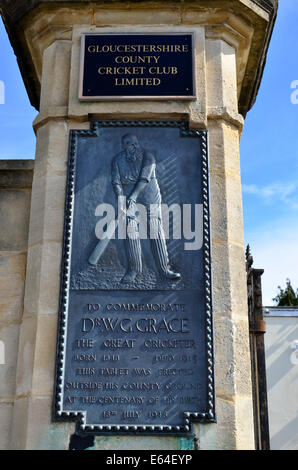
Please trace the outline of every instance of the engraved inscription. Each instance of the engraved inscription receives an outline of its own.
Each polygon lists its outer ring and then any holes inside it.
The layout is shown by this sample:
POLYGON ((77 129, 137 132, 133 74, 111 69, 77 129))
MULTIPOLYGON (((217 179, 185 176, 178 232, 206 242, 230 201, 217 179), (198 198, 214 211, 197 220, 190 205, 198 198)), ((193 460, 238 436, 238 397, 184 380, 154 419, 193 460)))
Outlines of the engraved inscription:
MULTIPOLYGON (((72 346, 74 361, 85 364, 75 368, 74 380, 66 380, 65 385, 65 392, 77 390, 76 397, 67 395, 65 401, 66 407, 80 403, 101 418, 106 422, 142 422, 148 420, 155 423, 171 418, 173 406, 178 409, 181 405, 198 409, 202 406, 203 386, 198 380, 197 367, 202 366, 199 355, 200 347, 200 338, 199 329, 193 329, 194 316, 187 302, 162 304, 158 303, 134 304, 101 302, 93 303, 88 300, 87 304, 78 305, 78 311, 89 313, 93 311, 93 316, 79 316, 76 320, 81 337, 75 339, 72 346), (124 405, 129 405, 129 410, 122 410, 124 405), (98 406, 104 407, 104 410, 96 411, 98 406), (108 409, 113 405, 113 410, 108 409), (150 410, 145 409, 149 406, 150 410)), ((148 293, 148 299, 153 295, 148 293)))
POLYGON ((82 49, 83 59, 81 65, 80 99, 103 99, 109 96, 116 96, 120 99, 126 97, 150 97, 154 96, 184 98, 193 98, 195 93, 193 75, 193 45, 192 34, 181 33, 171 34, 129 34, 123 35, 111 34, 87 34, 82 37, 82 49))

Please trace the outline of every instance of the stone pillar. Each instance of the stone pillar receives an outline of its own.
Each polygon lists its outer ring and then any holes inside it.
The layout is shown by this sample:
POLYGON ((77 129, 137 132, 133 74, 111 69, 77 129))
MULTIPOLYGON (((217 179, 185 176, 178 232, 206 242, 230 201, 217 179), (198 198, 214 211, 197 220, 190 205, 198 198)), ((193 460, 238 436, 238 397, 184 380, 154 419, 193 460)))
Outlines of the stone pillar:
POLYGON ((40 115, 45 117, 36 127, 37 142, 31 204, 31 214, 29 228, 28 253, 24 308, 19 345, 16 390, 11 443, 14 449, 66 449, 71 425, 62 425, 51 423, 52 398, 55 369, 55 354, 57 331, 57 313, 59 304, 60 272, 62 248, 67 155, 68 149, 68 136, 71 125, 66 119, 67 111, 67 96, 69 79, 71 42, 58 40, 46 47, 43 53, 43 60, 40 115))
POLYGON ((215 334, 215 346, 217 397, 217 412, 218 422, 216 426, 197 426, 200 448, 222 448, 253 449, 254 445, 250 369, 248 363, 249 357, 247 301, 242 213, 242 203, 239 154, 239 143, 243 122, 242 116, 238 115, 236 61, 235 49, 221 39, 207 39, 206 44, 209 146, 210 158, 210 182, 212 229, 213 287, 215 334))
MULTIPOLYGON (((167 120, 188 119, 190 128, 209 129, 210 174, 213 264, 213 294, 215 329, 215 355, 217 423, 195 425, 196 446, 200 449, 254 449, 254 437, 252 397, 250 371, 249 343, 239 155, 239 142, 245 114, 255 99, 276 10, 271 0, 206 1, 202 0, 184 3, 158 0, 154 3, 121 1, 112 5, 85 1, 67 2, 31 1, 29 7, 27 2, 19 0, 12 6, 2 7, 2 12, 18 57, 32 103, 39 107, 40 113, 35 122, 37 144, 30 217, 25 297, 20 336, 12 430, 10 441, 13 449, 67 449, 75 428, 73 423, 57 423, 52 420, 53 389, 55 369, 58 304, 59 300, 66 178, 69 134, 71 129, 89 129, 91 119, 150 119, 167 120), (197 101, 138 101, 79 102, 78 97, 80 38, 83 32, 195 32, 197 101), (13 30, 18 24, 18 34, 13 37, 13 30), (28 83, 28 69, 32 79, 28 83)), ((112 437, 96 437, 95 449, 161 449, 170 450, 194 448, 193 438, 125 436, 112 437)))

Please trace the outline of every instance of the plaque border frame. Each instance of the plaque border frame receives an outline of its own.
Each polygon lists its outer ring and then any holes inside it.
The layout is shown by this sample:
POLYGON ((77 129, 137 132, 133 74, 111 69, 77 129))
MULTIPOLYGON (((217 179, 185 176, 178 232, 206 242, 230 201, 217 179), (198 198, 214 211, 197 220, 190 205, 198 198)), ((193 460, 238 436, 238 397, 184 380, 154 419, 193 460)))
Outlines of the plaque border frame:
POLYGON ((76 433, 83 435, 157 435, 184 436, 193 433, 192 428, 193 423, 216 423, 215 401, 215 381, 213 327, 212 288, 212 274, 211 233, 209 180, 208 130, 189 129, 187 121, 145 121, 95 120, 91 122, 89 130, 71 129, 69 137, 69 149, 64 220, 64 234, 61 269, 60 305, 58 315, 58 324, 55 375, 52 417, 54 422, 76 422, 76 433), (63 395, 65 359, 65 351, 67 327, 71 250, 71 240, 73 220, 75 173, 75 166, 77 150, 77 137, 98 137, 98 130, 103 127, 168 127, 180 129, 180 137, 200 137, 202 164, 203 221, 203 245, 204 255, 203 259, 205 300, 206 369, 207 373, 206 383, 207 393, 207 409, 203 412, 184 412, 184 424, 179 426, 163 425, 105 425, 92 425, 86 424, 86 411, 63 411, 63 395))
POLYGON ((92 96, 88 97, 83 95, 84 75, 85 51, 85 38, 89 35, 97 36, 112 35, 121 35, 121 32, 84 32, 81 36, 80 49, 79 86, 78 99, 83 102, 98 101, 113 101, 152 100, 173 100, 173 99, 189 101, 193 101, 197 99, 196 69, 195 39, 195 31, 181 31, 169 32, 161 31, 159 32, 125 32, 125 36, 140 35, 150 35, 154 36, 161 35, 171 35, 175 36, 180 35, 190 35, 192 43, 192 72, 193 94, 188 96, 170 95, 155 95, 151 96, 143 95, 130 96, 124 95, 123 96, 107 95, 92 96))

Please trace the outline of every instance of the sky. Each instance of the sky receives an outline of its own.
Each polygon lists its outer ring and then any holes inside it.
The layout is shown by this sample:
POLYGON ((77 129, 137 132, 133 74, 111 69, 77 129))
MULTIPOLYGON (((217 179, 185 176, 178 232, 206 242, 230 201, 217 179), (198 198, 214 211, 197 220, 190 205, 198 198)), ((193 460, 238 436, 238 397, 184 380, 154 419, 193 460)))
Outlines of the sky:
MULTIPOLYGON (((297 34, 298 14, 298 0, 280 0, 279 12, 268 54, 266 67, 257 100, 253 108, 247 115, 241 141, 240 150, 243 196, 245 243, 250 244, 255 267, 264 269, 263 281, 263 305, 274 305, 273 299, 277 294, 279 285, 285 288, 286 278, 290 279, 294 288, 298 290, 298 106, 298 38, 297 34)), ((32 127, 32 122, 37 114, 36 110, 31 106, 26 93, 13 51, 11 47, 3 24, 0 19, 0 159, 11 159, 34 158, 35 150, 35 137, 32 127)))
POLYGON ((274 305, 272 299, 278 292, 278 285, 285 287, 287 277, 291 280, 293 287, 298 289, 298 92, 291 88, 294 81, 298 91, 298 39, 297 35, 298 13, 298 0, 281 0, 278 15, 270 46, 262 82, 256 103, 247 116, 240 147, 244 216, 245 241, 250 244, 255 267, 265 270, 262 279, 264 305, 274 305))

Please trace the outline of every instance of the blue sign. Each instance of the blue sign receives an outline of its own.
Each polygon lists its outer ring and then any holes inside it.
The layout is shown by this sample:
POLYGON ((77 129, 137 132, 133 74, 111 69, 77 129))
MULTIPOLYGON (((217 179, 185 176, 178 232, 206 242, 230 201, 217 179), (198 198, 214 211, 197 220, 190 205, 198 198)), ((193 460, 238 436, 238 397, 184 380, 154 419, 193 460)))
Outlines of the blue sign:
POLYGON ((82 38, 82 54, 79 98, 83 100, 118 99, 164 98, 195 99, 194 57, 193 34, 182 33, 170 34, 159 34, 84 34, 82 38))

